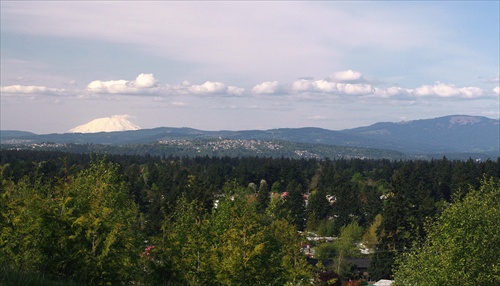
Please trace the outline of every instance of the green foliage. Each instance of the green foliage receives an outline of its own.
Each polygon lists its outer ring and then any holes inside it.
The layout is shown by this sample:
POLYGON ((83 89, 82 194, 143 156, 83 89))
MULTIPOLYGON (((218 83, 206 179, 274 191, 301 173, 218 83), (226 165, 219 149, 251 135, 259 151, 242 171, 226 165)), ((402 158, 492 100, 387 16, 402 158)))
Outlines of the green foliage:
POLYGON ((337 273, 343 276, 347 276, 350 271, 350 265, 346 261, 347 258, 352 257, 356 257, 360 256, 358 244, 361 240, 364 229, 355 222, 350 224, 341 228, 339 237, 333 243, 335 244, 337 251, 337 255, 335 256, 334 263, 337 273))
POLYGON ((147 244, 142 254, 142 258, 146 271, 149 283, 156 285, 168 284, 171 283, 189 285, 205 285, 207 280, 211 275, 207 257, 210 255, 210 246, 212 243, 207 215, 197 201, 187 201, 186 197, 180 197, 173 212, 163 220, 161 236, 151 237, 152 241, 147 244))
POLYGON ((382 215, 378 214, 375 218, 371 225, 369 227, 364 234, 362 238, 362 243, 363 241, 364 246, 370 250, 374 250, 375 249, 378 242, 377 230, 381 224, 382 222, 382 215))
POLYGON ((335 234, 335 226, 333 221, 328 219, 324 219, 319 222, 319 226, 317 228, 317 234, 321 236, 334 236, 335 234))
POLYGON ((364 230, 358 223, 354 222, 341 228, 339 237, 336 241, 339 251, 344 253, 349 256, 355 256, 359 251, 357 244, 361 239, 364 230))
POLYGON ((226 196, 221 199, 216 207, 210 213, 205 210, 195 201, 188 202, 183 196, 178 201, 172 215, 166 218, 163 224, 163 235, 153 239, 153 247, 149 247, 143 256, 151 284, 203 285, 282 285, 288 282, 297 284, 310 278, 312 272, 300 250, 301 239, 295 228, 284 219, 274 219, 270 222, 258 209, 259 203, 252 192, 233 184, 226 184, 226 196), (235 189, 229 190, 232 185, 235 189))
POLYGON ((76 175, 72 184, 64 186, 53 209, 45 215, 47 222, 46 228, 54 230, 47 235, 47 241, 57 241, 56 245, 51 245, 47 250, 47 258, 46 265, 51 265, 52 271, 66 271, 71 266, 72 275, 79 278, 83 277, 92 284, 98 284, 113 283, 130 280, 135 260, 134 254, 138 252, 137 244, 138 240, 137 232, 138 210, 134 203, 128 196, 126 188, 119 180, 116 165, 101 160, 93 163, 89 167, 76 175), (63 265, 58 261, 54 257, 64 261, 63 265), (57 256, 49 255, 49 252, 58 254, 57 256), (62 234, 58 231, 64 225, 62 234))
POLYGON ((82 285, 70 280, 62 278, 48 277, 42 274, 37 273, 23 272, 18 270, 14 270, 4 266, 5 267, 0 267, 0 285, 4 285, 6 286, 10 285, 39 286, 73 286, 82 285))
POLYGON ((431 168, 429 162, 419 161, 414 162, 409 162, 403 165, 395 171, 391 179, 390 189, 384 196, 384 206, 382 212, 382 221, 377 231, 379 236, 378 243, 370 271, 372 279, 392 278, 392 266, 396 254, 412 247, 414 243, 419 241, 425 237, 424 224, 428 220, 433 218, 437 214, 438 204, 434 203, 436 200, 432 193, 433 187, 429 178, 431 168))
POLYGON ((289 212, 289 216, 288 220, 299 229, 302 230, 304 227, 304 221, 306 212, 305 207, 302 186, 293 179, 286 187, 286 194, 284 206, 289 212))
POLYGON ((284 208, 285 201, 282 197, 280 193, 276 193, 274 191, 271 195, 269 203, 267 207, 266 212, 267 216, 273 219, 286 219, 289 215, 288 211, 284 208))
POLYGON ((341 228, 340 235, 331 242, 322 243, 316 248, 317 258, 324 261, 330 259, 334 259, 334 272, 344 277, 350 277, 351 265, 347 261, 348 258, 356 257, 360 257, 360 251, 358 245, 361 239, 364 229, 355 222, 341 228))
POLYGON ((376 249, 370 271, 371 279, 391 278, 394 256, 425 240, 427 234, 425 222, 431 223, 450 203, 452 198, 458 200, 466 197, 470 190, 467 186, 479 187, 481 175, 486 174, 498 178, 500 160, 483 162, 438 160, 428 161, 402 161, 349 159, 329 160, 243 157, 239 158, 194 157, 176 158, 163 154, 159 157, 107 155, 105 160, 86 155, 56 152, 2 151, 0 158, 0 264, 5 266, 9 273, 26 273, 27 277, 45 277, 50 281, 73 281, 86 284, 198 285, 298 284, 311 278, 312 272, 300 250, 302 239, 296 230, 305 227, 322 235, 343 237, 333 243, 319 245, 316 252, 323 259, 336 259, 342 273, 348 276, 349 266, 343 258, 356 255, 355 243, 341 243, 345 241, 359 241, 359 232, 349 231, 355 225, 365 233, 364 243, 376 249), (327 194, 336 197, 335 202, 326 200, 327 194), (307 210, 304 203, 304 195, 308 195, 307 210), (245 189, 252 182, 262 182, 245 189))
MULTIPOLYGON (((298 235, 295 227, 285 220, 274 220, 267 230, 269 245, 274 246, 277 251, 269 253, 271 260, 277 261, 276 268, 272 270, 278 274, 282 273, 282 279, 273 283, 283 285, 287 284, 296 285, 301 285, 306 283, 311 279, 312 267, 307 262, 299 247, 304 239, 298 235)), ((277 274, 269 273, 273 275, 277 274)))
POLYGON ((337 245, 333 243, 331 243, 325 242, 327 243, 322 243, 318 245, 315 249, 315 257, 320 260, 325 261, 331 259, 333 259, 337 254, 337 245))
POLYGON ((130 281, 134 271, 138 227, 135 225, 138 216, 137 207, 128 197, 123 184, 119 182, 116 166, 103 160, 93 162, 90 166, 64 182, 59 182, 56 186, 44 184, 37 179, 33 185, 23 182, 2 191, 2 215, 5 219, 0 233, 2 258, 13 268, 28 272, 42 272, 54 276, 70 277, 89 284, 103 284, 130 281))
POLYGON ((322 221, 328 218, 332 211, 332 207, 326 198, 327 193, 325 188, 321 188, 310 192, 308 201, 307 210, 308 217, 307 228, 310 231, 316 231, 322 221))
MULTIPOLYGON (((233 199, 226 204, 221 205, 221 212, 229 213, 227 228, 219 230, 221 234, 215 238, 214 261, 213 266, 217 281, 225 285, 243 285, 246 283, 255 284, 261 281, 265 281, 261 267, 262 263, 265 258, 265 235, 257 209, 257 202, 254 197, 237 193, 233 199)), ((217 216, 218 208, 215 214, 217 216)))
POLYGON ((483 179, 479 190, 472 190, 460 201, 456 201, 442 213, 436 222, 429 226, 428 236, 423 244, 402 255, 398 259, 398 265, 395 271, 395 279, 396 285, 498 285, 500 281, 500 262, 498 254, 500 253, 500 232, 498 225, 500 218, 500 210, 498 206, 500 199, 500 184, 497 178, 483 179))
POLYGON ((264 212, 266 209, 269 203, 270 199, 270 194, 269 187, 266 181, 262 179, 260 183, 257 195, 259 211, 264 212))
POLYGON ((8 266, 9 268, 27 272, 36 271, 41 259, 40 248, 40 240, 35 238, 42 231, 41 224, 40 211, 43 207, 46 201, 36 192, 29 182, 27 178, 21 180, 18 184, 14 184, 10 181, 3 180, 0 186, 1 188, 0 207, 1 211, 0 230, 0 264, 8 266))

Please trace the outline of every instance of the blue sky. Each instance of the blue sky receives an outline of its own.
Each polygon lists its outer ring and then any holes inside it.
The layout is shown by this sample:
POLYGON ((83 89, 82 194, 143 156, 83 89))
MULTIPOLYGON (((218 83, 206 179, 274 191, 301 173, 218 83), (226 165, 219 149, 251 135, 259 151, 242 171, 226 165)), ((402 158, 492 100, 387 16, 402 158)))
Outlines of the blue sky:
POLYGON ((430 118, 454 114, 465 114, 499 118, 500 30, 499 1, 366 1, 320 1, 316 2, 286 1, 213 2, 55 1, 1 1, 1 130, 29 130, 36 133, 61 133, 97 118, 126 114, 130 120, 143 128, 184 126, 207 130, 233 130, 312 126, 336 130, 367 125, 381 121, 397 121, 430 118))

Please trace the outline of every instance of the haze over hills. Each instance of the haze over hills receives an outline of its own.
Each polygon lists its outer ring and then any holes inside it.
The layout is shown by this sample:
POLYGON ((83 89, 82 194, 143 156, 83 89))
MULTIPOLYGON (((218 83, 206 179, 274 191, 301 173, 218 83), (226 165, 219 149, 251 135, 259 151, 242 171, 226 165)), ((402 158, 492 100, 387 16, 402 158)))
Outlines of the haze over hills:
MULTIPOLYGON (((329 130, 318 128, 283 128, 267 130, 219 131, 205 131, 189 128, 175 128, 165 127, 114 132, 110 132, 103 128, 107 124, 87 124, 88 129, 71 129, 74 130, 89 130, 93 131, 102 130, 98 133, 76 133, 37 135, 4 131, 0 132, 2 145, 9 144, 30 144, 46 142, 61 143, 121 145, 128 144, 145 144, 183 140, 249 140, 293 142, 304 144, 316 144, 357 148, 367 148, 391 150, 408 154, 432 154, 436 155, 458 153, 462 154, 473 153, 479 156, 495 158, 500 156, 500 120, 477 116, 457 115, 395 123, 391 122, 381 122, 368 126, 338 131, 329 130), (102 129, 90 129, 96 126, 102 129)), ((112 124, 113 127, 139 128, 134 124, 129 125, 126 118, 111 118, 107 122, 117 122, 121 124, 112 124)))

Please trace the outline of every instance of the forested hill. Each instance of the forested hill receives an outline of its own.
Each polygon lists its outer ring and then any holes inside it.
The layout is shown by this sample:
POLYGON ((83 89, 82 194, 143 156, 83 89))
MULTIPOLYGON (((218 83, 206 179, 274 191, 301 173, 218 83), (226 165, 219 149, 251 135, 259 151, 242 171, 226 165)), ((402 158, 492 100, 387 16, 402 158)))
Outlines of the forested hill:
POLYGON ((437 153, 444 152, 483 152, 500 155, 500 120, 485 117, 473 116, 455 115, 426 120, 418 120, 395 123, 388 122, 375 124, 370 126, 344 130, 346 133, 359 136, 379 142, 377 147, 390 149, 407 152, 433 152, 437 153))
MULTIPOLYGON (((267 130, 222 131, 205 131, 188 128, 173 128, 165 127, 132 131, 82 134, 55 134, 39 135, 2 131, 0 135, 3 148, 20 148, 24 146, 49 142, 57 144, 86 144, 119 145, 167 143, 234 140, 255 140, 268 143, 287 142, 304 144, 291 152, 299 151, 314 154, 312 145, 336 146, 340 147, 374 149, 379 150, 370 153, 378 155, 372 156, 367 156, 356 154, 357 150, 352 148, 352 154, 347 154, 348 157, 360 157, 379 158, 384 156, 383 152, 393 151, 406 154, 403 156, 392 156, 388 158, 398 158, 424 156, 438 158, 444 156, 462 158, 495 158, 500 156, 500 120, 476 116, 455 115, 432 119, 393 123, 379 123, 369 126, 339 131, 335 131, 318 128, 286 128, 267 130)), ((184 151, 191 148, 195 156, 199 146, 181 144, 184 151)), ((234 149, 225 153, 221 152, 209 155, 235 155, 234 149)), ((253 153, 249 152, 237 155, 260 155, 257 151, 253 153)), ((274 156, 282 156, 281 151, 276 148, 274 156)), ((329 157, 321 155, 316 154, 320 157, 329 157)), ((338 152, 334 150, 329 153, 338 152)))

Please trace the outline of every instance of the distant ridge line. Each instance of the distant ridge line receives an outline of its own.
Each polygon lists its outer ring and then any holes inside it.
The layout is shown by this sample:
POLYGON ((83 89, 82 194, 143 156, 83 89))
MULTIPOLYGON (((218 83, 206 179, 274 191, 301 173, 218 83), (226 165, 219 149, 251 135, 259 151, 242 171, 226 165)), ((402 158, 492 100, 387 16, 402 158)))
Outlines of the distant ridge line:
POLYGON ((279 128, 266 130, 214 131, 205 131, 187 127, 160 127, 130 131, 124 131, 93 133, 72 133, 37 135, 32 133, 19 131, 0 131, 2 144, 25 144, 47 142, 85 144, 100 144, 113 145, 154 143, 163 140, 211 140, 226 139, 276 141, 287 141, 308 144, 319 144, 350 147, 391 150, 408 154, 480 153, 492 157, 500 157, 500 120, 479 116, 457 115, 451 115, 437 118, 406 121, 404 123, 380 122, 367 126, 337 131, 317 127, 279 128))

